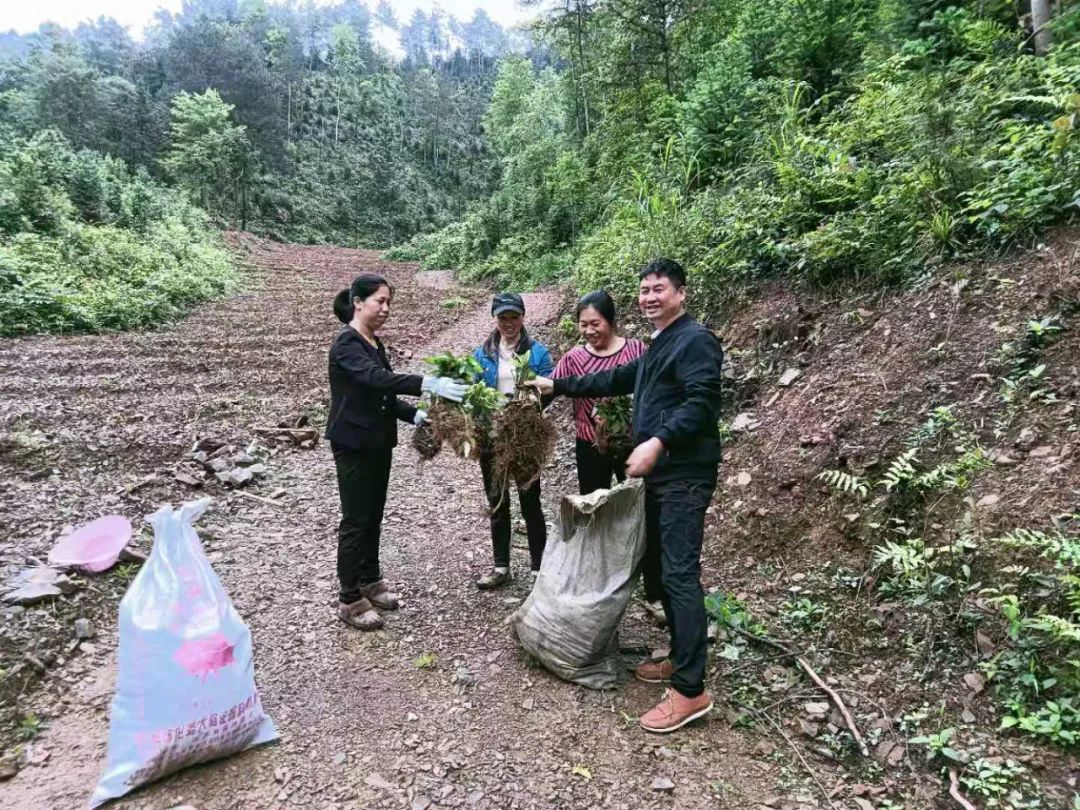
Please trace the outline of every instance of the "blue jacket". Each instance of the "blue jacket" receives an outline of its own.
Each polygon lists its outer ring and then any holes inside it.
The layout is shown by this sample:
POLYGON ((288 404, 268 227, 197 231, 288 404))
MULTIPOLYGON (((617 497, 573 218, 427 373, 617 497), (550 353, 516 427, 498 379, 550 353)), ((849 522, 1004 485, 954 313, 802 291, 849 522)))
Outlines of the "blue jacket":
MULTIPOLYGON (((539 376, 549 377, 554 369, 554 363, 549 351, 545 345, 528 337, 523 346, 519 346, 519 355, 529 352, 529 366, 539 376)), ((480 346, 474 352, 474 356, 480 363, 483 369, 480 379, 487 386, 493 388, 497 387, 498 363, 498 356, 485 353, 484 347, 480 346)))

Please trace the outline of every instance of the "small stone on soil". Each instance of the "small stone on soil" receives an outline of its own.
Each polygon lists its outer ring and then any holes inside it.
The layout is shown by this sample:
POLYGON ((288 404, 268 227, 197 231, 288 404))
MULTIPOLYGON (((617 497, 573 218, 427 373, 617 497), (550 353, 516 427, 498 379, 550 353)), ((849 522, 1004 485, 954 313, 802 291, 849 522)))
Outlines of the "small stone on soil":
POLYGON ((980 694, 985 688, 985 678, 980 673, 974 672, 969 672, 962 677, 965 684, 974 694, 980 694))
POLYGON ((365 778, 365 784, 376 789, 391 790, 396 789, 396 785, 388 781, 379 773, 373 773, 365 778))
POLYGON ((233 486, 238 487, 250 482, 255 477, 252 468, 239 468, 239 467, 226 472, 219 472, 215 475, 221 483, 233 486))
POLYGON ((778 385, 782 387, 788 387, 801 375, 801 371, 796 368, 787 368, 778 381, 778 385))
POLYGON ((18 773, 20 765, 18 756, 10 754, 0 758, 0 781, 4 781, 12 778, 18 773))
POLYGON ((820 732, 820 725, 810 721, 799 719, 799 724, 800 730, 803 735, 814 739, 820 732))
POLYGON ((60 588, 53 584, 29 583, 4 596, 4 601, 18 606, 27 607, 58 597, 62 594, 60 588))
POLYGON ((669 793, 675 791, 675 784, 671 779, 664 777, 657 777, 652 784, 652 790, 660 792, 665 792, 669 793))
POLYGON ((823 719, 829 714, 830 704, 825 702, 810 702, 803 705, 804 710, 811 719, 823 719))

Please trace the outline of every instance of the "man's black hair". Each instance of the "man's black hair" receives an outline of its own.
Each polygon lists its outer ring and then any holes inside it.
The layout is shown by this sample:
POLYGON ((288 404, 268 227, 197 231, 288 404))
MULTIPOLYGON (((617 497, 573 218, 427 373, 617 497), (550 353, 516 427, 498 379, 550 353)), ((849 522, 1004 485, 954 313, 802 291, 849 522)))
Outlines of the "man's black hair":
POLYGON ((658 258, 645 265, 639 272, 639 279, 642 280, 651 275, 668 278, 676 289, 680 289, 686 286, 686 274, 684 268, 676 261, 666 258, 658 258))

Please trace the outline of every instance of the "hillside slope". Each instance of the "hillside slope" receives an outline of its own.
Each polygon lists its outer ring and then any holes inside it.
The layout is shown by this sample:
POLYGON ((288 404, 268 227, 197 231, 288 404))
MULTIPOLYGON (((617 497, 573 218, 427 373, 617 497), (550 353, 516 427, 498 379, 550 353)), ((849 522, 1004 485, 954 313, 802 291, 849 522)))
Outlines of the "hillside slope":
MULTIPOLYGON (((707 545, 706 584, 742 598, 752 615, 821 664, 848 699, 878 762, 862 775, 893 788, 907 808, 933 806, 939 769, 956 768, 964 790, 981 807, 1072 807, 1077 760, 1050 751, 1067 750, 1078 719, 1067 703, 1077 694, 1075 587, 1061 580, 1074 573, 1080 525, 1080 329, 1080 233, 1056 233, 1035 251, 1007 261, 956 267, 904 292, 881 290, 850 295, 811 293, 780 286, 762 291, 722 327, 734 378, 725 416, 730 435, 707 545), (991 805, 991 780, 973 774, 981 768, 1009 787, 991 805), (1011 713, 1027 732, 994 733, 1002 718, 1011 713), (919 740, 952 727, 948 742, 919 740), (1011 789, 1037 803, 1003 799, 1011 789), (1053 630, 1045 626, 1050 614, 1066 621, 1053 630), (929 748, 950 750, 925 763, 929 748), (1015 624, 1005 622, 1015 596, 1015 624)), ((786 676, 766 669, 764 678, 718 657, 718 677, 739 669, 726 683, 735 703, 755 710, 791 694, 776 686, 786 676)), ((776 717, 821 756, 854 763, 850 737, 825 724, 810 738, 798 722, 809 718, 797 707, 776 717)))

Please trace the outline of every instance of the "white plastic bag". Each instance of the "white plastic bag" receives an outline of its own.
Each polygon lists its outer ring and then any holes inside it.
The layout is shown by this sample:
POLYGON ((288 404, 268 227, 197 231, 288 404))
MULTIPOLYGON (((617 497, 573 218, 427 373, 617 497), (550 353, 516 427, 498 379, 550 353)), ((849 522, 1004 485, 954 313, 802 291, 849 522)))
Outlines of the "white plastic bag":
POLYGON ((278 738, 274 724, 263 710, 254 681, 251 636, 213 570, 192 525, 208 509, 209 498, 173 509, 166 506, 148 518, 156 532, 152 553, 120 602, 118 679, 111 709, 107 767, 91 798, 92 808, 187 766, 232 754, 278 738))
POLYGON ((559 536, 552 539, 545 548, 540 574, 528 599, 509 619, 522 646, 552 672, 566 680, 597 690, 616 685, 619 672, 617 627, 633 593, 636 569, 644 553, 644 489, 640 482, 632 480, 612 489, 562 499, 559 536))

